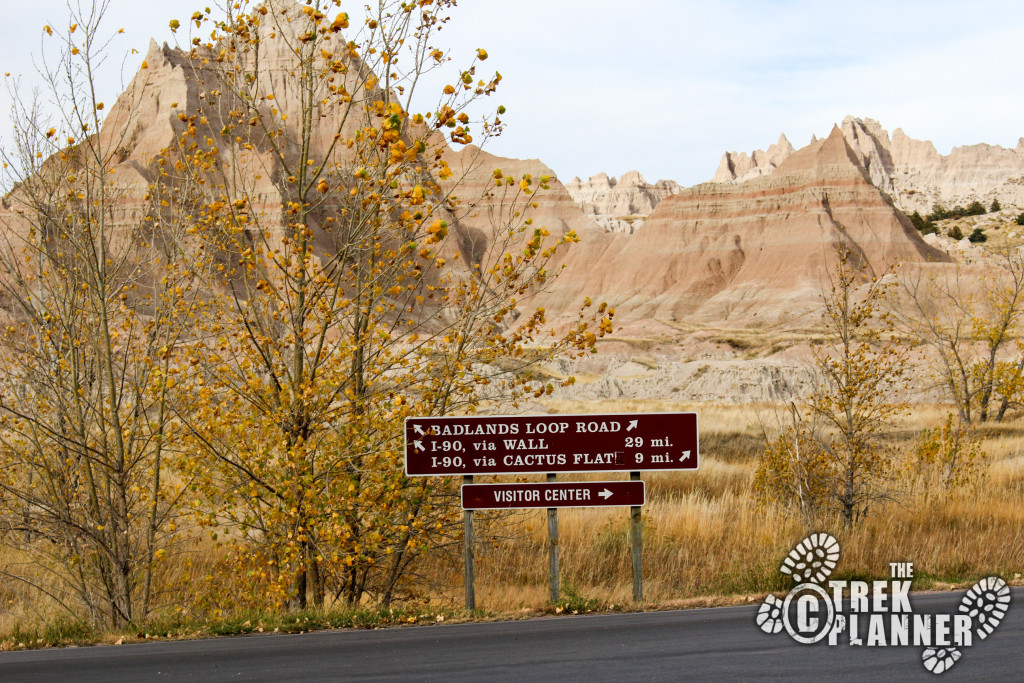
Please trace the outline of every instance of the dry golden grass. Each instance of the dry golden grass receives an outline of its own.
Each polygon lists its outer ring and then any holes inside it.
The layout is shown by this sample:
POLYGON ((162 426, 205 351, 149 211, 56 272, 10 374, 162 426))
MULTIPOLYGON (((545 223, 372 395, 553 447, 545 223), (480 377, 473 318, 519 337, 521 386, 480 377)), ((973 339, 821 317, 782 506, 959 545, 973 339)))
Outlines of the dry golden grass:
MULTIPOLYGON (((215 574, 217 560, 223 554, 207 536, 196 532, 191 540, 185 541, 157 565, 154 575, 153 595, 154 603, 164 606, 163 611, 169 614, 188 614, 207 593, 205 589, 215 574)), ((56 600, 13 579, 0 582, 0 651, 4 645, 4 635, 13 631, 46 627, 62 621, 77 622, 56 600)), ((33 559, 26 554, 5 547, 0 556, 0 567, 7 569, 21 565, 18 573, 44 584, 46 572, 35 564, 35 574, 24 571, 25 566, 33 568, 33 559)), ((233 581, 239 591, 251 589, 251 582, 239 575, 233 581)), ((75 595, 63 595, 69 605, 77 605, 75 595)))
MULTIPOLYGON (((699 471, 646 473, 648 503, 643 509, 643 551, 645 602, 675 606, 704 597, 712 604, 730 595, 754 596, 788 587, 788 582, 777 570, 786 552, 808 531, 798 518, 777 507, 758 505, 751 491, 762 429, 773 429, 784 417, 769 406, 696 405, 682 402, 632 401, 550 402, 547 407, 559 412, 700 411, 702 460, 699 471)), ((1019 583, 1024 567, 1024 425, 1014 423, 982 428, 987 458, 984 477, 977 487, 948 495, 908 493, 871 511, 866 521, 847 531, 838 520, 823 526, 841 541, 842 555, 837 573, 841 577, 887 577, 890 562, 914 562, 917 589, 962 584, 993 573, 1019 583)), ((608 604, 629 604, 632 594, 628 509, 622 508, 562 509, 559 513, 561 580, 580 596, 599 599, 608 604)), ((547 603, 547 516, 542 510, 517 514, 517 534, 498 543, 480 548, 477 563, 477 602, 484 609, 506 611, 534 608, 547 603)), ((906 450, 919 429, 940 424, 949 410, 942 406, 920 406, 893 428, 893 439, 906 450)), ((457 604, 462 596, 461 576, 456 567, 448 567, 446 598, 457 604)), ((572 478, 614 479, 620 474, 572 478)))
MULTIPOLYGON (((757 600, 766 592, 785 590, 790 584, 777 570, 786 552, 810 530, 826 530, 838 536, 843 551, 836 574, 841 577, 885 577, 890 562, 914 562, 917 589, 963 584, 993 573, 1019 584, 1024 568, 1024 421, 981 428, 987 455, 984 478, 977 487, 947 496, 910 494, 872 510, 866 521, 848 531, 837 520, 818 529, 806 529, 798 518, 777 507, 758 505, 751 488, 763 433, 787 422, 786 407, 721 405, 647 400, 550 401, 547 408, 562 413, 613 413, 697 410, 701 427, 701 463, 698 472, 645 472, 648 504, 643 508, 643 549, 645 604, 663 606, 712 605, 757 600)), ((633 604, 628 508, 570 508, 559 511, 561 576, 564 588, 581 597, 596 599, 608 607, 633 604)), ((490 542, 481 542, 477 551, 477 604, 482 609, 511 616, 518 611, 533 612, 548 604, 547 518, 544 510, 512 512, 490 542)), ((461 548, 454 547, 434 554, 418 567, 409 595, 416 604, 458 609, 463 599, 461 548)), ((164 588, 200 599, 220 553, 206 540, 188 552, 171 559, 164 569, 164 588)), ((0 585, 0 632, 53 620, 58 611, 46 601, 32 601, 16 586, 0 585)), ((920 428, 939 425, 949 411, 944 406, 917 406, 893 428, 892 439, 905 451, 920 428)), ((558 479, 622 479, 622 474, 562 475, 558 479)), ((222 577, 244 591, 244 577, 222 577)))

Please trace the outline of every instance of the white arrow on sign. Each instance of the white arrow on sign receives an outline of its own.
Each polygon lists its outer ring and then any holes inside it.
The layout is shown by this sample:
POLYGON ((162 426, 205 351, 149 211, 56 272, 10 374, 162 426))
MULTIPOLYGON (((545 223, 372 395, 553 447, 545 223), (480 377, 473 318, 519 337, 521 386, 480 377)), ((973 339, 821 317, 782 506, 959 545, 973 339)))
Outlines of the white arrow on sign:
POLYGON ((612 496, 612 492, 606 488, 605 489, 599 492, 597 494, 606 500, 612 496))
POLYGON ((417 424, 413 424, 412 426, 414 430, 418 435, 423 436, 425 435, 423 429, 417 424))
POLYGON ((422 442, 419 440, 414 440, 413 442, 416 449, 420 451, 424 451, 425 449, 422 442))
POLYGON ((627 431, 630 431, 637 427, 638 427, 638 420, 631 420, 628 425, 627 427, 627 431))
POLYGON ((691 451, 687 450, 688 451, 683 451, 682 457, 680 458, 680 462, 683 462, 689 459, 691 455, 691 451))

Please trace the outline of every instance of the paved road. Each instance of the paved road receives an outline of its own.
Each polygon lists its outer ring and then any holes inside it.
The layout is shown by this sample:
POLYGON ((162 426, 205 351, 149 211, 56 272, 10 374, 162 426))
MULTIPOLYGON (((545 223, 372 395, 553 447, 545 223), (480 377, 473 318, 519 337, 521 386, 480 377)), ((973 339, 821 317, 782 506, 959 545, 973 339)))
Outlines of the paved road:
MULTIPOLYGON (((784 634, 769 636, 756 629, 754 606, 664 612, 547 618, 515 622, 440 625, 368 631, 338 631, 296 635, 259 635, 191 641, 0 653, 0 681, 213 681, 555 681, 559 683, 609 681, 740 681, 744 680, 911 681, 1011 681, 1024 679, 1024 589, 1015 589, 1009 613, 995 634, 965 651, 962 659, 941 677, 927 672, 921 664, 921 647, 870 648, 797 644, 784 634)), ((959 592, 913 595, 912 602, 917 613, 952 613, 959 601, 959 592)))

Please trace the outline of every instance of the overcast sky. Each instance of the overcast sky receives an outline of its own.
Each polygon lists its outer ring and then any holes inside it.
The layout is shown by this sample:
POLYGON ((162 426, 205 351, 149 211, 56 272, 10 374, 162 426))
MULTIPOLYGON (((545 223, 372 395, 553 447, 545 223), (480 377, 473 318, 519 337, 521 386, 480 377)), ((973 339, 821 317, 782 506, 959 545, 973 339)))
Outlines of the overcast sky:
MULTIPOLYGON (((838 3, 807 0, 629 0, 460 0, 452 21, 444 30, 442 42, 460 56, 484 46, 491 55, 487 63, 505 76, 496 99, 508 108, 509 130, 489 150, 505 156, 541 158, 564 179, 638 169, 650 180, 669 177, 687 185, 710 179, 724 150, 764 149, 784 131, 796 148, 808 143, 811 134, 824 135, 847 114, 878 119, 890 132, 899 126, 911 137, 932 140, 943 154, 956 145, 983 142, 1013 147, 1024 133, 1024 3, 945 0, 838 3)), ((5 9, 0 29, 0 71, 33 77, 32 53, 39 53, 43 24, 67 25, 64 0, 2 1, 5 9)), ((114 47, 122 53, 134 47, 144 53, 150 37, 171 41, 167 23, 217 0, 111 0, 107 27, 127 30, 114 47)), ((104 96, 112 100, 122 83, 114 68, 103 83, 104 96)), ((129 55, 125 76, 129 79, 143 57, 129 55)))

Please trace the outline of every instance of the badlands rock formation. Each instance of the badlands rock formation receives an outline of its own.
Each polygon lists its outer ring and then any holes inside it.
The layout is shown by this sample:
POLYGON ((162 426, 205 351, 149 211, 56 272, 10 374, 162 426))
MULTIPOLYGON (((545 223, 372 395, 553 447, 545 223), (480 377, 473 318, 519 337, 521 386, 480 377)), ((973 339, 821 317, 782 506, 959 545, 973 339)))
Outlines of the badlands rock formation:
POLYGON ((781 134, 777 143, 769 146, 767 150, 756 150, 749 155, 741 152, 726 152, 723 156, 713 178, 713 182, 743 181, 773 172, 795 150, 784 134, 781 134))
MULTIPOLYGON (((199 138, 218 140, 217 166, 229 171, 236 195, 248 196, 248 207, 272 240, 281 238, 288 219, 283 209, 296 190, 260 126, 237 127, 243 135, 233 140, 221 130, 233 104, 214 69, 190 58, 186 51, 151 42, 142 67, 113 106, 100 132, 105 148, 117 149, 117 162, 111 170, 114 225, 124 230, 134 230, 153 208, 149 199, 151 185, 161 176, 161 165, 154 159, 166 150, 172 150, 189 125, 196 125, 199 138)), ((571 230, 594 229, 594 223, 583 214, 551 170, 540 161, 498 158, 470 144, 454 151, 442 137, 413 125, 408 135, 427 138, 430 149, 439 148, 452 173, 448 186, 457 179, 460 204, 447 214, 453 238, 447 253, 458 252, 468 269, 480 262, 491 247, 490 234, 511 219, 493 188, 492 172, 500 168, 508 175, 552 176, 548 189, 533 195, 536 206, 528 209, 530 217, 556 235, 571 230)), ((259 71, 265 100, 266 120, 274 120, 270 108, 280 121, 301 122, 301 96, 294 80, 281 76, 295 59, 283 32, 296 32, 306 25, 301 5, 290 0, 278 0, 282 11, 272 14, 268 30, 283 35, 263 41, 259 71)), ((343 120, 338 108, 324 107, 313 114, 320 123, 311 139, 312 157, 330 154, 341 170, 330 180, 344 182, 352 175, 350 154, 334 145, 335 134, 350 135, 361 124, 355 115, 343 120)), ((306 220, 314 235, 316 256, 327 259, 337 251, 337 240, 324 226, 343 212, 332 197, 322 200, 306 220)), ((0 225, 9 230, 26 229, 16 211, 25 200, 16 192, 4 201, 9 210, 0 209, 0 225)), ((356 60, 345 81, 351 93, 359 90, 353 79, 364 67, 356 60)), ((284 137, 297 150, 291 123, 283 123, 277 137, 284 137)), ((527 199, 522 199, 520 209, 527 210, 527 199)))
MULTIPOLYGON (((869 142, 882 140, 878 131, 864 126, 865 140, 854 145, 839 127, 827 138, 794 153, 784 136, 767 151, 750 156, 750 169, 773 169, 746 182, 710 183, 684 190, 669 182, 648 183, 635 171, 615 180, 602 175, 563 186, 541 161, 499 158, 468 145, 457 150, 443 149, 463 202, 452 218, 450 253, 457 250, 468 267, 495 251, 491 229, 509 220, 508 209, 492 179, 495 168, 513 175, 553 176, 549 188, 533 195, 529 217, 555 235, 574 229, 583 240, 565 253, 561 276, 538 298, 552 320, 571 320, 585 296, 617 307, 617 322, 671 323, 686 320, 744 325, 816 318, 822 277, 838 243, 848 245, 857 260, 880 272, 893 261, 948 261, 950 257, 926 244, 871 180, 887 169, 903 138, 874 149, 869 142), (601 216, 648 216, 641 230, 612 232, 600 224, 601 216)), ((119 164, 115 171, 122 193, 118 217, 128 226, 146 209, 148 188, 160 172, 152 158, 184 132, 191 113, 201 111, 216 122, 227 104, 219 100, 212 74, 193 68, 184 52, 152 45, 143 68, 113 108, 101 134, 117 140, 119 164)), ((281 209, 292 191, 265 139, 252 131, 241 145, 224 138, 218 161, 250 189, 251 206, 270 235, 288 222, 281 209)), ((297 122, 299 96, 279 72, 290 57, 283 41, 269 41, 261 57, 264 80, 273 90, 275 107, 297 122)), ((319 255, 332 255, 331 233, 322 226, 339 207, 326 204, 308 219, 319 255)), ((322 151, 330 144, 341 123, 331 111, 316 113, 324 128, 311 143, 322 151)), ((221 136, 219 124, 202 122, 201 135, 221 136)), ((724 165, 734 173, 744 170, 742 154, 724 165)))
POLYGON ((455 232, 463 259, 469 264, 483 262, 487 250, 493 247, 488 236, 511 218, 507 202, 503 204, 502 194, 490 191, 494 188, 493 173, 498 168, 503 174, 521 177, 528 173, 536 179, 549 175, 548 189, 539 189, 531 198, 536 207, 527 207, 524 200, 520 207, 535 224, 546 227, 552 235, 563 234, 569 230, 592 231, 598 227, 592 218, 585 215, 550 168, 538 159, 521 160, 495 156, 474 145, 467 145, 458 151, 450 150, 444 155, 453 172, 452 179, 458 179, 458 195, 465 200, 455 223, 455 232))
POLYGON ((601 173, 591 177, 585 182, 576 177, 564 185, 578 206, 601 227, 612 232, 633 233, 643 224, 643 220, 664 198, 682 190, 676 182, 668 180, 658 180, 655 184, 648 183, 638 171, 630 171, 617 178, 601 173))
POLYGON ((597 232, 584 233, 582 244, 574 246, 558 284, 558 297, 548 302, 550 310, 560 310, 559 301, 587 295, 617 307, 620 322, 643 319, 669 321, 728 322, 732 324, 766 324, 814 319, 820 307, 819 293, 837 244, 848 246, 856 259, 878 274, 894 262, 948 262, 950 257, 926 244, 905 217, 895 210, 891 201, 872 184, 860 157, 836 126, 830 136, 788 156, 773 173, 741 183, 706 183, 680 192, 660 202, 642 229, 631 235, 597 232))
MULTIPOLYGON (((986 144, 954 147, 949 155, 940 155, 931 142, 915 140, 898 128, 891 135, 874 119, 861 119, 848 116, 842 122, 841 129, 846 140, 866 170, 873 184, 887 194, 903 211, 928 213, 937 202, 948 207, 977 200, 988 206, 996 198, 1005 206, 1024 206, 1024 137, 1013 150, 986 144)), ((750 156, 726 151, 713 180, 717 182, 737 182, 774 172, 780 155, 784 158, 787 154, 776 145, 769 148, 769 152, 775 149, 775 159, 759 151, 750 156)))
POLYGON ((496 156, 470 143, 459 150, 447 150, 445 157, 453 172, 452 178, 459 181, 459 195, 474 204, 460 220, 468 226, 482 227, 489 219, 489 212, 495 211, 500 204, 498 195, 483 197, 482 202, 472 198, 482 197, 486 191, 494 186, 492 175, 495 169, 501 170, 503 174, 519 177, 529 173, 535 179, 549 175, 548 189, 539 189, 532 197, 538 205, 530 210, 530 215, 536 223, 542 224, 553 233, 563 233, 571 229, 579 230, 593 228, 594 224, 575 203, 567 188, 557 179, 555 171, 538 159, 519 159, 496 156))

